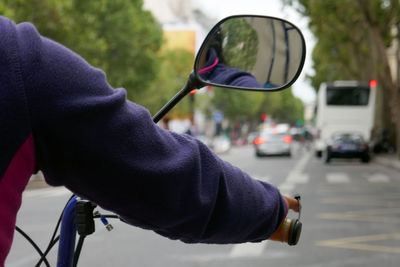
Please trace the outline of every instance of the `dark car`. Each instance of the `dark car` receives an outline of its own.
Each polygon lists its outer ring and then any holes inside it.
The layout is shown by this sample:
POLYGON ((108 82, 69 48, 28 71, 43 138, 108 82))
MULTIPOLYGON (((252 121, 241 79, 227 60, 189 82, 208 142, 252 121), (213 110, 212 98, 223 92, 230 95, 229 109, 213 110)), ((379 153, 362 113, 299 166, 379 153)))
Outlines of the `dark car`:
POLYGON ((360 158, 362 162, 368 163, 370 159, 369 146, 364 140, 361 134, 355 133, 335 133, 328 142, 327 147, 325 154, 325 162, 329 163, 332 158, 360 158))

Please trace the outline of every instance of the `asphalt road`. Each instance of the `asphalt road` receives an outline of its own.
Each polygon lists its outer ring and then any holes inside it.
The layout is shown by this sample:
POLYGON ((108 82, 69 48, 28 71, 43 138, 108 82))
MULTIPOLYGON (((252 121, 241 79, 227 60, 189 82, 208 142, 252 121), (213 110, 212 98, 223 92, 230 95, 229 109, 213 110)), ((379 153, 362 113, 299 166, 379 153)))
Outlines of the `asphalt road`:
MULTIPOLYGON (((114 230, 108 233, 100 223, 96 225, 97 231, 85 241, 79 266, 231 266, 325 266, 399 266, 400 252, 400 176, 397 171, 374 163, 363 164, 356 160, 334 160, 328 165, 313 157, 313 153, 304 149, 298 149, 291 158, 283 157, 270 157, 256 158, 251 146, 235 147, 220 157, 240 167, 254 177, 278 185, 282 192, 289 195, 300 193, 302 197, 303 207, 301 218, 303 230, 299 245, 292 247, 278 242, 268 241, 256 244, 224 245, 189 245, 169 240, 151 232, 128 226, 120 222, 113 222, 114 230)), ((69 195, 68 191, 62 188, 45 188, 26 191, 17 223, 38 242, 39 246, 44 247, 50 236, 60 211, 69 195)), ((26 241, 16 234, 11 253, 6 263, 8 267, 34 266, 38 256, 26 241)), ((50 256, 50 262, 55 266, 55 251, 50 256)), ((290 214, 294 219, 297 214, 290 214)))

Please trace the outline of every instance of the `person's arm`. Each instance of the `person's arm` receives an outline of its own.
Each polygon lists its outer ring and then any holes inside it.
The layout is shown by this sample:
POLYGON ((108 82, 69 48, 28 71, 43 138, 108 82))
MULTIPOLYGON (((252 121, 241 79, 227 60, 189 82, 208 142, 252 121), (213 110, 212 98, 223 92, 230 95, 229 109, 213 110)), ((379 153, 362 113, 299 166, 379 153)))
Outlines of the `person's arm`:
POLYGON ((229 67, 223 64, 217 64, 209 78, 210 81, 214 83, 234 86, 254 88, 262 88, 262 87, 254 76, 248 72, 238 69, 229 67))
POLYGON ((220 61, 216 51, 214 48, 210 48, 207 53, 208 57, 206 64, 199 66, 203 66, 198 72, 203 79, 218 84, 236 86, 243 87, 258 88, 262 88, 262 87, 257 80, 251 73, 235 68, 228 67, 224 63, 220 61))
POLYGON ((172 239, 179 239, 185 242, 232 243, 251 241, 260 241, 269 237, 279 226, 287 212, 285 201, 275 186, 251 178, 239 169, 220 159, 203 144, 190 136, 176 134, 162 129, 154 124, 148 110, 126 99, 126 92, 122 89, 115 90, 107 83, 105 75, 101 70, 92 67, 80 57, 64 47, 48 39, 41 37, 30 24, 20 24, 17 28, 18 40, 23 77, 31 116, 38 166, 43 172, 47 182, 52 185, 64 185, 78 195, 93 201, 102 207, 118 214, 128 223, 157 232, 172 239))

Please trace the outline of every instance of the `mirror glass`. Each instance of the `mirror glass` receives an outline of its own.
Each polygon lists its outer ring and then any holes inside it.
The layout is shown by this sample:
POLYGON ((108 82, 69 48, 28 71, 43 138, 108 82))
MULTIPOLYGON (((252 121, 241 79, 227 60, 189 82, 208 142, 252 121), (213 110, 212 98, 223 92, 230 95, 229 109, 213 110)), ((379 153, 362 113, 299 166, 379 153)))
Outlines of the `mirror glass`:
POLYGON ((305 57, 305 44, 304 39, 299 29, 291 23, 281 19, 261 16, 234 16, 225 19, 218 23, 209 34, 202 45, 196 58, 194 67, 197 78, 204 83, 222 87, 262 91, 267 90, 279 90, 289 87, 297 78, 303 66, 305 57))

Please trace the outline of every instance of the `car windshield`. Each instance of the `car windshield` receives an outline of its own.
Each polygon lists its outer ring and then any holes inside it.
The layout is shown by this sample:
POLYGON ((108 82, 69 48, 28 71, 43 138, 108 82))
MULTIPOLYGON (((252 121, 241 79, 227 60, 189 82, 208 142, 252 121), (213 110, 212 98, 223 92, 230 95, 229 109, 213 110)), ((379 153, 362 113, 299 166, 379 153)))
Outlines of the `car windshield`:
POLYGON ((284 133, 276 133, 269 131, 264 131, 260 133, 260 136, 263 137, 267 138, 268 141, 276 141, 280 140, 279 141, 283 140, 283 137, 287 135, 284 133))
POLYGON ((339 87, 331 86, 327 88, 326 97, 326 105, 353 106, 363 106, 368 105, 369 95, 370 91, 369 87, 358 86, 352 87, 339 87))
POLYGON ((357 134, 337 134, 333 136, 333 140, 336 141, 348 141, 361 142, 362 140, 362 139, 361 135, 357 134))

